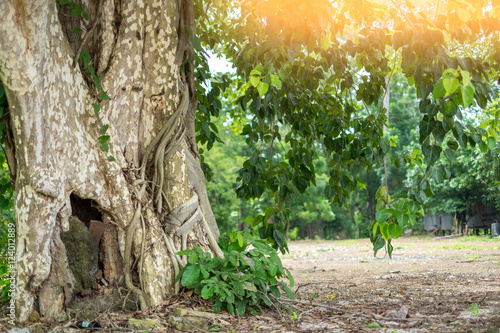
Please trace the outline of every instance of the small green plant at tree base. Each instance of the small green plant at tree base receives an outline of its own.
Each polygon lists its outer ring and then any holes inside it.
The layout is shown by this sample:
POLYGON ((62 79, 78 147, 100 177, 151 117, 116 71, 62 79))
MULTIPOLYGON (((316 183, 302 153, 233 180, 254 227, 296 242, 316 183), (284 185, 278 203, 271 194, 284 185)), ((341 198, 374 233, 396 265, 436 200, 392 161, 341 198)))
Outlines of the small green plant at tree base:
POLYGON ((479 316, 479 307, 477 303, 474 303, 470 308, 469 306, 469 311, 475 316, 479 316))
POLYGON ((364 326, 367 328, 381 328, 380 324, 379 324, 376 322, 372 322, 364 326))
POLYGON ((262 239, 254 237, 249 231, 241 232, 233 231, 227 236, 220 236, 219 241, 220 247, 224 254, 224 258, 214 257, 208 252, 204 253, 199 247, 178 252, 177 255, 189 255, 188 262, 179 275, 183 286, 193 290, 204 298, 214 302, 214 312, 219 312, 226 309, 232 314, 244 315, 246 311, 256 315, 258 310, 262 310, 262 303, 269 307, 273 305, 273 298, 281 297, 283 291, 289 298, 293 298, 294 294, 291 288, 294 282, 289 270, 284 268, 275 250, 262 239), (289 279, 290 287, 284 282, 278 279, 285 278, 289 279))
POLYGON ((293 322, 294 321, 298 319, 298 317, 296 313, 297 312, 293 312, 293 313, 290 318, 293 322))

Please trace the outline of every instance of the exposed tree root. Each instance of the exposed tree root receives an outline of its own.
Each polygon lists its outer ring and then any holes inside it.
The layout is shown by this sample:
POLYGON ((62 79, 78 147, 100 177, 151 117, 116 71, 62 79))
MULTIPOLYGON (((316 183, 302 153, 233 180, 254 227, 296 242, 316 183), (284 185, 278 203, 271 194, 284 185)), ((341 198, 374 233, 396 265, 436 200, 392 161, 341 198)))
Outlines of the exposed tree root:
MULTIPOLYGON (((217 243, 217 239, 204 216, 200 203, 198 193, 193 190, 191 196, 186 202, 174 208, 166 197, 164 189, 165 181, 164 169, 166 163, 181 146, 186 137, 186 129, 182 124, 182 119, 186 116, 189 106, 189 93, 187 87, 184 87, 180 103, 177 109, 146 149, 141 166, 138 170, 139 178, 133 181, 134 191, 137 197, 138 205, 132 220, 126 232, 125 257, 125 282, 128 289, 136 294, 139 299, 141 309, 144 310, 147 306, 143 290, 142 274, 139 273, 139 282, 140 288, 136 287, 132 282, 130 270, 131 252, 133 239, 139 219, 143 220, 142 203, 146 189, 151 189, 148 197, 152 199, 158 214, 163 214, 165 209, 168 209, 168 214, 164 219, 165 224, 163 238, 174 268, 174 276, 177 281, 180 270, 187 264, 187 257, 177 255, 178 250, 175 244, 174 237, 180 237, 181 250, 186 250, 189 231, 195 226, 197 222, 201 222, 206 233, 210 248, 217 256, 223 257, 223 254, 217 243), (149 157, 154 150, 154 156, 151 162, 151 168, 154 172, 151 180, 147 179, 146 171, 148 164, 149 157)), ((180 290, 180 282, 176 281, 174 289, 177 294, 180 290)), ((144 236, 140 257, 144 257, 144 236)), ((144 220, 142 226, 145 233, 145 225, 144 220)))
POLYGON ((131 253, 131 249, 133 237, 137 224, 141 215, 141 210, 142 206, 140 202, 129 226, 127 230, 126 237, 125 251, 124 260, 124 265, 125 283, 128 289, 136 294, 139 299, 141 310, 147 309, 147 306, 143 291, 135 286, 133 284, 131 280, 130 267, 131 253))

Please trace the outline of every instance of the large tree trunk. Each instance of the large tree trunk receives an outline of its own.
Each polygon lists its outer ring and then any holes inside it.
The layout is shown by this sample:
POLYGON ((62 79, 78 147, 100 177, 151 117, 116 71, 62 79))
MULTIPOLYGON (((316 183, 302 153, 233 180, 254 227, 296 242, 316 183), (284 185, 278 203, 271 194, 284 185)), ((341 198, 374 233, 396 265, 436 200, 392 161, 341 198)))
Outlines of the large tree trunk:
POLYGON ((110 283, 123 283, 142 300, 142 306, 157 304, 178 289, 174 280, 175 274, 186 260, 173 254, 178 250, 196 245, 222 255, 216 244, 218 232, 206 193, 194 132, 194 116, 196 102, 191 65, 187 62, 192 56, 187 27, 194 31, 192 0, 83 0, 85 11, 90 14, 89 22, 69 16, 69 8, 59 6, 55 0, 7 0, 0 2, 0 77, 6 88, 15 147, 15 177, 16 203, 18 292, 16 301, 18 320, 24 321, 32 311, 37 310, 44 316, 52 316, 58 313, 75 297, 75 277, 68 264, 68 254, 59 234, 69 229, 69 217, 76 214, 75 206, 87 199, 97 208, 106 227, 100 247, 100 256, 105 278, 110 283), (80 47, 79 40, 69 32, 76 26, 82 28, 83 48, 90 53, 93 67, 102 75, 102 86, 111 99, 101 102, 101 111, 97 117, 94 113, 93 104, 98 101, 95 87, 73 60, 80 47), (109 124, 109 153, 104 152, 98 142, 102 124, 109 124), (85 39, 86 29, 92 31, 85 39), (140 263, 131 267, 135 259, 140 263), (110 161, 110 154, 117 161, 110 161))

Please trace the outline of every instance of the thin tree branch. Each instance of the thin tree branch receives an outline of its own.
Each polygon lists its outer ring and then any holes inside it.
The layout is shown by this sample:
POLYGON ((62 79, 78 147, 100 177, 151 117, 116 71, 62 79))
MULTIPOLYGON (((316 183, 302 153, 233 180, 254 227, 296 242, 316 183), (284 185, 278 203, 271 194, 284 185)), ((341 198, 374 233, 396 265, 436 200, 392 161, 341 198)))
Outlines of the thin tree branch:
POLYGON ((73 67, 76 67, 81 52, 84 46, 85 46, 93 32, 94 28, 95 29, 97 21, 95 21, 91 26, 89 30, 88 29, 84 36, 84 37, 74 57, 73 62, 73 67))

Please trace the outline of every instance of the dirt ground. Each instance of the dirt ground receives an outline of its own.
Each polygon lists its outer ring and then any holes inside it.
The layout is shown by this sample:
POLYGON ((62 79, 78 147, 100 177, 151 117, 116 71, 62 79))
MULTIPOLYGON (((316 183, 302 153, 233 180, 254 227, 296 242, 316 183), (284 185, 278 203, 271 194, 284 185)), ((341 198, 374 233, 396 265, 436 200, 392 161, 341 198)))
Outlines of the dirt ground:
MULTIPOLYGON (((377 258, 373 257, 372 247, 368 239, 339 241, 298 241, 290 243, 290 253, 282 256, 283 265, 289 269, 295 278, 296 301, 286 303, 292 311, 269 310, 256 317, 249 316, 240 318, 222 315, 210 320, 210 325, 218 325, 220 332, 463 332, 500 333, 500 239, 491 239, 476 237, 466 237, 450 239, 427 238, 404 238, 394 241, 393 259, 384 258, 384 252, 380 251, 377 258)), ((176 306, 210 312, 210 304, 196 297, 186 298, 174 298, 169 302, 147 313, 123 314, 109 313, 101 314, 99 319, 107 328, 98 331, 115 332, 131 331, 127 325, 127 318, 156 318, 168 328, 168 318, 176 306)), ((51 332, 76 332, 81 330, 71 329, 69 323, 49 326, 51 332)), ((146 332, 178 332, 169 328, 151 330, 146 332)), ((31 331, 35 333, 50 331, 43 325, 31 331)))
POLYGON ((295 278, 296 299, 316 304, 309 307, 310 312, 302 308, 296 324, 287 330, 295 331, 356 332, 367 331, 378 332, 498 332, 500 327, 500 239, 488 239, 476 237, 464 237, 454 239, 404 238, 394 241, 394 251, 392 260, 383 257, 385 253, 379 251, 378 258, 374 258, 369 240, 328 241, 300 241, 291 243, 289 255, 283 256, 283 265, 290 269, 295 278), (373 329, 365 327, 371 323, 376 323, 383 328, 373 329))

